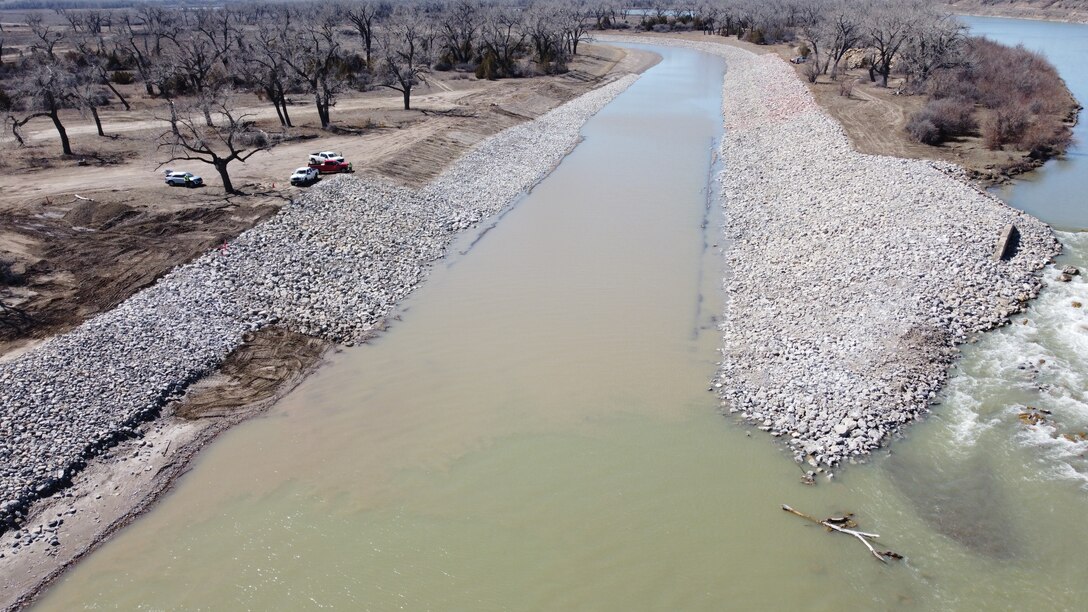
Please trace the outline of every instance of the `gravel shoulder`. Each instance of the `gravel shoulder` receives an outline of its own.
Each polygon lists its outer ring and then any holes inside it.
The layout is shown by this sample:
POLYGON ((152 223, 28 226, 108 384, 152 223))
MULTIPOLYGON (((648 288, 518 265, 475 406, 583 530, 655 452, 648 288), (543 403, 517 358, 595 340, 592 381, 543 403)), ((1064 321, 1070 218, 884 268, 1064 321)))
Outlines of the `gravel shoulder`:
POLYGON ((729 64, 724 83, 721 187, 727 245, 722 360, 715 384, 725 409, 784 442, 795 460, 809 462, 818 472, 871 453, 929 411, 960 345, 981 332, 1007 323, 1042 288, 1041 271, 1061 249, 1049 226, 972 186, 963 170, 951 164, 864 154, 854 150, 842 127, 822 110, 790 65, 774 55, 757 55, 732 45, 657 38, 654 43, 681 45, 724 56, 729 64), (992 257, 1003 229, 1012 223, 1020 232, 1018 251, 1008 260, 992 257))
MULTIPOLYGON (((183 473, 192 455, 218 432, 277 398, 311 370, 331 344, 362 342, 382 329, 385 318, 426 276, 431 266, 459 234, 509 206, 552 170, 578 141, 581 124, 638 78, 614 74, 595 89, 537 117, 485 139, 419 190, 370 176, 342 176, 323 181, 282 208, 278 215, 188 264, 179 267, 117 307, 0 365, 0 530, 0 573, 13 577, 4 586, 0 607, 20 607, 69 565, 138 514, 183 473), (278 356, 297 361, 299 376, 270 388, 265 399, 240 411, 227 400, 224 414, 224 385, 231 385, 233 359, 241 372, 248 368, 238 353, 274 331, 295 336, 274 345, 305 348, 278 356), (102 502, 103 491, 113 491, 121 501, 102 502)), ((654 63, 652 55, 640 54, 625 67, 643 68, 654 63)))

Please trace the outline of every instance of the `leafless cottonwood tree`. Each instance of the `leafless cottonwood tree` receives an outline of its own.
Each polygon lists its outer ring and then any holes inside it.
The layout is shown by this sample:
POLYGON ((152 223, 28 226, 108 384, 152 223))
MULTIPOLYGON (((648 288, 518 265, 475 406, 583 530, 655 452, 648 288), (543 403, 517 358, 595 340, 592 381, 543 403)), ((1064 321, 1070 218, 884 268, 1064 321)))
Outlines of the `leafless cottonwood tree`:
POLYGON ((142 4, 135 15, 127 14, 121 18, 118 43, 120 47, 133 58, 133 62, 144 84, 145 92, 150 96, 155 95, 155 86, 159 86, 159 94, 168 95, 165 85, 173 71, 163 56, 164 44, 169 44, 176 41, 181 29, 173 15, 161 8, 142 4))
POLYGON ((349 5, 344 14, 358 32, 365 54, 367 68, 373 70, 372 56, 375 33, 375 29, 381 18, 388 12, 387 8, 369 0, 365 0, 349 5))
POLYGON ((242 44, 242 32, 238 25, 239 17, 236 11, 228 6, 224 6, 210 11, 200 11, 196 13, 195 23, 190 26, 194 37, 206 41, 213 51, 214 56, 227 72, 232 56, 232 52, 242 44))
POLYGON ((220 88, 225 86, 226 74, 222 65, 222 54, 205 38, 191 34, 179 41, 171 58, 179 76, 183 77, 187 85, 195 94, 199 106, 203 108, 206 122, 211 125, 211 107, 215 105, 220 88))
POLYGON ((433 60, 433 36, 429 25, 425 20, 416 18, 416 15, 407 14, 399 16, 389 23, 385 29, 379 46, 380 54, 376 77, 378 85, 401 92, 404 110, 411 110, 411 94, 415 86, 423 82, 433 60))
POLYGON ((865 30, 874 55, 873 69, 881 75, 881 85, 887 87, 894 62, 903 48, 914 34, 918 12, 918 4, 912 0, 901 2, 890 0, 874 0, 866 9, 865 30))
POLYGON ((827 9, 827 20, 830 37, 828 56, 831 66, 832 76, 837 76, 842 59, 849 50, 857 47, 863 42, 862 16, 844 0, 835 0, 827 9))
POLYGON ((481 65, 477 70, 477 76, 484 78, 496 78, 520 76, 516 61, 525 53, 527 36, 523 26, 521 11, 509 7, 499 6, 493 8, 486 14, 480 36, 482 51, 481 65))
POLYGON ((215 110, 220 118, 219 125, 209 126, 201 122, 203 110, 178 106, 173 100, 169 104, 169 116, 160 118, 169 124, 169 128, 159 135, 157 148, 164 153, 160 166, 179 160, 199 161, 213 166, 221 178, 224 190, 228 195, 241 193, 233 186, 227 167, 234 161, 244 162, 257 153, 270 149, 283 140, 279 135, 271 135, 255 127, 251 114, 237 113, 228 100, 220 103, 215 110))
POLYGON ((571 2, 561 6, 556 16, 561 20, 559 25, 563 29, 568 51, 572 55, 577 55, 579 43, 588 36, 590 20, 590 16, 584 5, 580 2, 571 2))
POLYGON ((99 45, 99 51, 94 51, 87 37, 75 38, 75 49, 78 54, 80 62, 85 65, 88 79, 92 79, 109 90, 127 110, 131 110, 131 106, 127 99, 114 85, 111 81, 109 72, 106 67, 107 61, 106 54, 102 51, 103 45, 99 45))
POLYGON ((338 24, 333 14, 326 14, 320 20, 304 19, 302 24, 294 27, 290 36, 290 48, 281 57, 286 64, 305 85, 314 99, 322 129, 327 129, 331 126, 330 109, 335 102, 337 94, 345 88, 347 77, 353 76, 346 72, 343 57, 343 51, 338 30, 338 24))
POLYGON ((590 5, 588 11, 593 21, 593 27, 597 30, 604 30, 610 28, 614 6, 604 2, 599 2, 590 5))
POLYGON ((533 51, 533 58, 542 74, 551 74, 565 71, 569 57, 568 52, 569 47, 566 32, 561 25, 563 21, 556 7, 538 5, 527 11, 524 20, 527 35, 533 51))
POLYGON ((798 35, 809 49, 809 56, 805 68, 805 73, 808 80, 814 83, 822 72, 822 61, 826 53, 824 45, 830 36, 822 6, 815 1, 800 8, 798 15, 798 35))
POLYGON ((248 48, 249 52, 244 57, 248 81, 255 90, 262 92, 275 107, 279 121, 283 127, 294 127, 288 110, 287 94, 294 86, 297 80, 286 59, 291 56, 290 43, 290 14, 285 10, 280 18, 269 18, 259 25, 248 48))
POLYGON ((112 96, 109 88, 103 85, 99 74, 94 66, 90 65, 76 66, 73 72, 74 81, 72 87, 72 95, 81 112, 88 112, 93 119, 99 136, 106 137, 104 131, 98 109, 110 102, 112 96))
MULTIPOLYGON (((476 4, 468 0, 455 0, 446 6, 440 18, 439 31, 443 41, 444 51, 452 64, 469 64, 473 60, 476 50, 477 36, 481 26, 480 12, 476 4)), ((422 14, 416 13, 416 19, 427 19, 422 14)))
POLYGON ((64 32, 60 31, 45 23, 43 17, 37 14, 32 14, 27 16, 25 21, 35 38, 34 42, 31 43, 31 48, 33 52, 43 54, 51 60, 56 60, 55 48, 64 38, 64 32))
POLYGON ((21 145, 25 142, 17 130, 34 118, 41 117, 50 117, 60 138, 63 153, 68 156, 73 154, 67 131, 60 118, 60 110, 78 106, 75 95, 76 79, 67 66, 45 60, 35 60, 33 67, 27 70, 15 85, 13 98, 19 100, 20 106, 27 114, 20 119, 10 114, 8 118, 14 136, 21 145))
POLYGON ((904 71, 908 75, 910 88, 915 91, 920 91, 931 77, 938 71, 956 66, 964 60, 965 47, 967 35, 966 27, 953 16, 930 11, 919 14, 915 23, 912 35, 901 51, 901 61, 904 71))

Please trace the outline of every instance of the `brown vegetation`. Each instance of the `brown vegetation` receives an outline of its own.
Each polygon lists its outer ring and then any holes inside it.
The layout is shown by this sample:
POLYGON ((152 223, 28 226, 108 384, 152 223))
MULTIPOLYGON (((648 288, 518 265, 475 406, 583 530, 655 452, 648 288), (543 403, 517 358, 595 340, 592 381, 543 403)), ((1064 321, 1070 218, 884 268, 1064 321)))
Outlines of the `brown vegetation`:
MULTIPOLYGON (((933 100, 926 109, 940 103, 945 108, 974 117, 973 105, 990 111, 981 123, 981 135, 987 147, 997 149, 1010 145, 1034 158, 1048 158, 1063 153, 1071 140, 1069 94, 1055 68, 1042 55, 1020 47, 1011 48, 983 38, 971 38, 966 41, 963 60, 953 67, 943 70, 930 79, 926 88, 933 100)), ((972 133, 977 122, 969 120, 948 133, 941 141, 972 133)))

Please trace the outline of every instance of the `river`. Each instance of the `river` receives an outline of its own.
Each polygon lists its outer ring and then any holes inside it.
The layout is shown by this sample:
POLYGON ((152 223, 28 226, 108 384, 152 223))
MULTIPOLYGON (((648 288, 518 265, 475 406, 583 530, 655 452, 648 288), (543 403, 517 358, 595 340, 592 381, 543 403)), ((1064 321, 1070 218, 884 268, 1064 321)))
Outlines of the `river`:
MULTIPOLYGON (((343 350, 267 415, 231 430, 203 453, 175 490, 144 516, 67 574, 38 604, 42 610, 104 609, 645 610, 795 609, 1081 609, 1088 592, 1082 560, 1088 541, 1085 492, 1080 482, 1051 473, 1055 461, 1024 442, 1013 405, 1033 388, 1020 353, 988 365, 990 337, 966 349, 963 363, 934 414, 865 465, 850 466, 813 488, 799 484, 800 472, 782 449, 723 415, 707 383, 716 370, 721 275, 718 207, 709 205, 724 62, 686 49, 654 48, 664 59, 585 125, 584 140, 548 178, 480 236, 467 236, 455 254, 405 304, 401 321, 369 345, 343 350), (782 502, 821 516, 851 511, 906 561, 881 566, 858 543, 781 512, 782 502), (980 397, 995 407, 992 415, 973 410, 980 397)), ((1053 324, 1029 312, 1030 329, 1053 324)))

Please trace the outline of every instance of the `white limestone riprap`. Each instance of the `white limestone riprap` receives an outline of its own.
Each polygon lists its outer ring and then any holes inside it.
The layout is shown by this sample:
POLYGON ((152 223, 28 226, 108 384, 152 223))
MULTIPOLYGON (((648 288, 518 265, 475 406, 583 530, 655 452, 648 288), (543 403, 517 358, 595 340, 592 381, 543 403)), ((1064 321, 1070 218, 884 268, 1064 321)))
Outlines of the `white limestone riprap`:
POLYGON ((269 221, 246 232, 225 246, 178 268, 116 307, 0 366, 0 533, 11 527, 30 502, 62 488, 87 459, 132 433, 136 425, 158 414, 164 403, 180 395, 189 384, 213 371, 249 332, 274 323, 336 342, 358 341, 426 276, 431 263, 442 256, 457 233, 506 208, 553 169, 577 142, 584 122, 638 78, 635 74, 614 80, 539 117, 488 138, 419 192, 367 178, 339 177, 318 183, 269 221))
MULTIPOLYGON (((1061 248, 1047 225, 968 184, 962 170, 949 164, 861 154, 854 150, 840 125, 821 110, 792 67, 775 55, 759 55, 725 44, 652 38, 649 43, 685 46, 725 57, 728 66, 723 88, 724 135, 721 146, 723 169, 720 179, 727 246, 722 361, 715 385, 726 407, 772 435, 784 437, 796 459, 826 466, 873 451, 904 425, 924 414, 944 382, 957 345, 976 333, 1003 324, 1041 289, 1041 270, 1061 248), (1021 235, 1018 253, 1008 261, 994 261, 991 254, 1005 225, 1015 224, 1021 235)), ((615 39, 646 43, 646 38, 615 39)))

